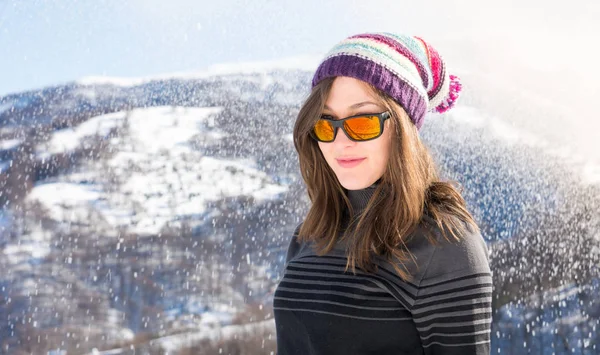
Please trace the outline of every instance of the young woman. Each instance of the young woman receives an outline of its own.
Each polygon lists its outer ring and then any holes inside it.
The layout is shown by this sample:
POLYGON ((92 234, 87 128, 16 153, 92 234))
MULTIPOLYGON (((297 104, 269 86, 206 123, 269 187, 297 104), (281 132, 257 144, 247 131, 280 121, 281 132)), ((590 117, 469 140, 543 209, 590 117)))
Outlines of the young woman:
POLYGON ((293 134, 301 171, 312 204, 303 222, 297 228, 289 245, 284 274, 274 294, 274 303, 278 354, 490 354, 490 341, 492 281, 486 244, 460 193, 451 183, 440 181, 433 161, 418 135, 427 111, 443 112, 453 106, 462 88, 458 78, 447 73, 445 62, 433 47, 418 37, 385 33, 355 35, 340 42, 327 54, 314 75, 311 93, 299 112, 293 134))

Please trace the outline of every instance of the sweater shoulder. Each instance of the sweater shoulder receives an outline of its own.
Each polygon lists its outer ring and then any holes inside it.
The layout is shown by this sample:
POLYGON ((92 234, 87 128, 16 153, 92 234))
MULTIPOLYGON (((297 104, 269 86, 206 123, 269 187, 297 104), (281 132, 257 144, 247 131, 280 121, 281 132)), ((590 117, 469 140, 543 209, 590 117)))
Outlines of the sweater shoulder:
POLYGON ((446 239, 443 235, 441 230, 432 218, 425 215, 421 222, 407 238, 406 247, 410 254, 410 261, 403 266, 413 277, 411 284, 418 285, 422 283, 442 281, 460 275, 465 276, 470 273, 490 273, 488 249, 484 240, 478 231, 468 229, 460 236, 459 240, 454 240, 448 231, 446 234, 451 240, 446 239), (435 243, 430 242, 432 238, 435 243))
POLYGON ((293 235, 291 237, 288 246, 285 262, 286 266, 288 263, 293 257, 297 255, 301 248, 301 244, 299 243, 297 238, 301 227, 303 222, 299 223, 301 224, 298 224, 294 231, 293 235))
POLYGON ((429 216, 425 216, 422 224, 419 228, 420 232, 417 238, 420 242, 415 249, 416 253, 421 256, 420 275, 421 285, 441 282, 465 276, 469 276, 477 274, 491 274, 489 263, 489 253, 487 245, 480 232, 476 229, 466 228, 464 233, 459 236, 459 240, 454 240, 450 234, 446 231, 449 240, 444 237, 441 230, 429 216), (436 243, 432 244, 424 234, 428 232, 431 233, 436 243))

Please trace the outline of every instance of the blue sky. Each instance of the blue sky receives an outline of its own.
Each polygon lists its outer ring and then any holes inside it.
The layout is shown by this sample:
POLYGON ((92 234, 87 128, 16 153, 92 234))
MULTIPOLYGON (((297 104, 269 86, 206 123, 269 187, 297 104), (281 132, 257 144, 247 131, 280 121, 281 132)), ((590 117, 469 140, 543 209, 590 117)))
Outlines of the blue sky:
POLYGON ((598 56, 589 46, 599 28, 596 18, 600 11, 594 1, 576 0, 572 2, 532 0, 525 1, 507 0, 500 4, 471 0, 391 1, 321 0, 287 1, 267 0, 34 0, 0 0, 0 95, 57 84, 87 76, 137 77, 175 72, 198 71, 212 64, 269 60, 301 55, 320 55, 345 36, 364 31, 392 31, 417 34, 432 41, 445 55, 461 65, 480 65, 481 60, 467 64, 469 57, 452 46, 452 40, 471 41, 474 46, 486 45, 490 47, 486 61, 493 61, 496 53, 499 63, 507 57, 537 68, 572 66, 570 51, 578 47, 581 63, 595 66, 598 56), (557 48, 556 43, 563 43, 563 48, 557 48))
POLYGON ((86 0, 80 1, 0 0, 0 66, 1 70, 0 95, 66 81, 89 75, 103 75, 131 77, 178 71, 198 70, 214 63, 263 60, 320 52, 357 26, 343 20, 344 1, 331 1, 320 11, 314 11, 321 5, 322 1, 291 1, 284 5, 277 1, 205 1, 179 0, 164 1, 152 0, 86 0), (328 19, 330 13, 340 13, 333 27, 328 19))
POLYGON ((428 1, 426 5, 415 1, 314 0, 292 1, 262 0, 169 0, 0 0, 0 95, 56 84, 86 76, 99 75, 133 77, 184 71, 196 71, 215 63, 269 60, 292 56, 323 53, 336 42, 349 35, 365 31, 399 31, 433 37, 451 34, 458 36, 473 36, 473 29, 502 30, 507 22, 496 15, 497 26, 493 27, 484 7, 477 7, 477 1, 428 1))

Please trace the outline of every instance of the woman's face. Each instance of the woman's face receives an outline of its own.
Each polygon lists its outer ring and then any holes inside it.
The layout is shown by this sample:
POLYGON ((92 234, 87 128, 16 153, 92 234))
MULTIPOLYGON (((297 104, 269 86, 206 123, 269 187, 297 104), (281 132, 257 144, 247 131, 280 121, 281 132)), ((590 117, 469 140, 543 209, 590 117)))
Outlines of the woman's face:
MULTIPOLYGON (((382 176, 387 166, 391 142, 391 118, 385 121, 383 133, 380 137, 369 141, 357 142, 351 140, 339 129, 334 141, 328 143, 318 142, 319 147, 326 161, 336 175, 341 185, 348 190, 357 190, 370 186, 382 176)), ((375 102, 377 102, 366 83, 353 78, 340 76, 335 79, 325 104, 324 115, 329 115, 336 119, 340 119, 360 114, 385 112, 385 108, 375 102)))

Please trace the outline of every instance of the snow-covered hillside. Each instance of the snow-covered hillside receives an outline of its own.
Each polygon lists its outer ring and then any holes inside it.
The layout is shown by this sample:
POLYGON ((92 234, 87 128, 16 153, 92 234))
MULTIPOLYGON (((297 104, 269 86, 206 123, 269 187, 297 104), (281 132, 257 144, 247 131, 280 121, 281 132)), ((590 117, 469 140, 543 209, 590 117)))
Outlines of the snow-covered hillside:
POLYGON ((144 235, 157 235, 167 224, 209 213, 207 202, 240 195, 251 196, 258 201, 273 198, 286 191, 286 186, 275 183, 263 172, 257 169, 256 162, 251 159, 217 159, 206 155, 192 147, 192 139, 208 142, 227 138, 227 134, 214 127, 214 117, 222 108, 152 107, 108 114, 95 117, 76 127, 60 130, 52 134, 47 147, 38 147, 42 160, 48 154, 65 153, 85 144, 85 139, 95 134, 105 136, 110 128, 119 128, 119 135, 110 139, 110 145, 106 148, 111 156, 105 159, 89 161, 65 175, 39 183, 28 195, 28 200, 39 200, 50 212, 53 219, 65 223, 86 223, 91 212, 100 218, 94 223, 102 223, 106 235, 116 236, 119 230, 126 227, 129 233, 144 235))
MULTIPOLYGON (((269 154, 241 155, 235 153, 241 149, 256 152, 270 147, 253 136, 254 123, 248 130, 238 129, 239 120, 254 120, 253 107, 234 97, 223 105, 196 107, 172 105, 131 108, 93 115, 56 130, 41 127, 39 121, 32 120, 39 129, 33 138, 15 136, 2 142, 8 178, 17 176, 16 169, 35 170, 37 178, 15 211, 4 209, 2 215, 2 268, 6 271, 1 281, 10 304, 0 311, 11 324, 27 317, 45 340, 35 349, 46 349, 51 344, 63 343, 61 327, 78 327, 63 349, 102 347, 117 347, 121 344, 134 343, 158 350, 149 340, 185 331, 217 330, 229 324, 253 302, 263 302, 272 289, 283 250, 279 248, 298 210, 290 201, 299 201, 290 190, 289 164, 285 162, 266 163, 269 154), (22 161, 25 148, 28 161, 9 171, 14 161, 22 161), (152 338, 140 342, 139 334, 153 334, 152 338), (94 328, 82 327, 89 322, 94 328), (59 297, 60 304, 51 302, 59 297)), ((49 110, 76 106, 81 98, 100 104, 106 87, 73 89, 67 102, 55 102, 49 110)), ((7 337, 3 347, 9 354, 31 343, 20 336, 31 337, 32 330, 25 330, 7 337)), ((292 150, 292 142, 282 138, 279 153, 292 150)), ((243 78, 228 79, 233 91, 243 78)), ((10 325, 0 330, 3 335, 14 334, 10 325)), ((264 83, 251 78, 247 81, 265 88, 264 83)), ((263 91, 251 90, 253 95, 264 96, 263 91)))
MULTIPOLYGON (((0 98, 0 202, 5 208, 0 211, 0 288, 3 302, 0 306, 0 353, 34 352, 127 354, 192 352, 200 346, 217 353, 230 346, 257 346, 257 354, 272 348, 274 336, 270 298, 280 273, 289 237, 307 209, 308 200, 300 180, 291 134, 296 112, 307 93, 310 72, 293 67, 261 68, 237 71, 227 66, 204 73, 135 79, 87 78, 61 86, 0 98)), ((428 116, 420 134, 439 164, 443 178, 454 179, 464 186, 463 194, 489 245, 494 276, 494 317, 493 344, 496 350, 553 347, 581 341, 580 349, 593 348, 598 321, 598 270, 600 193, 592 164, 565 157, 565 150, 512 125, 483 106, 473 90, 449 114, 428 116)), ((534 109, 513 107, 512 115, 525 115, 534 109)))

